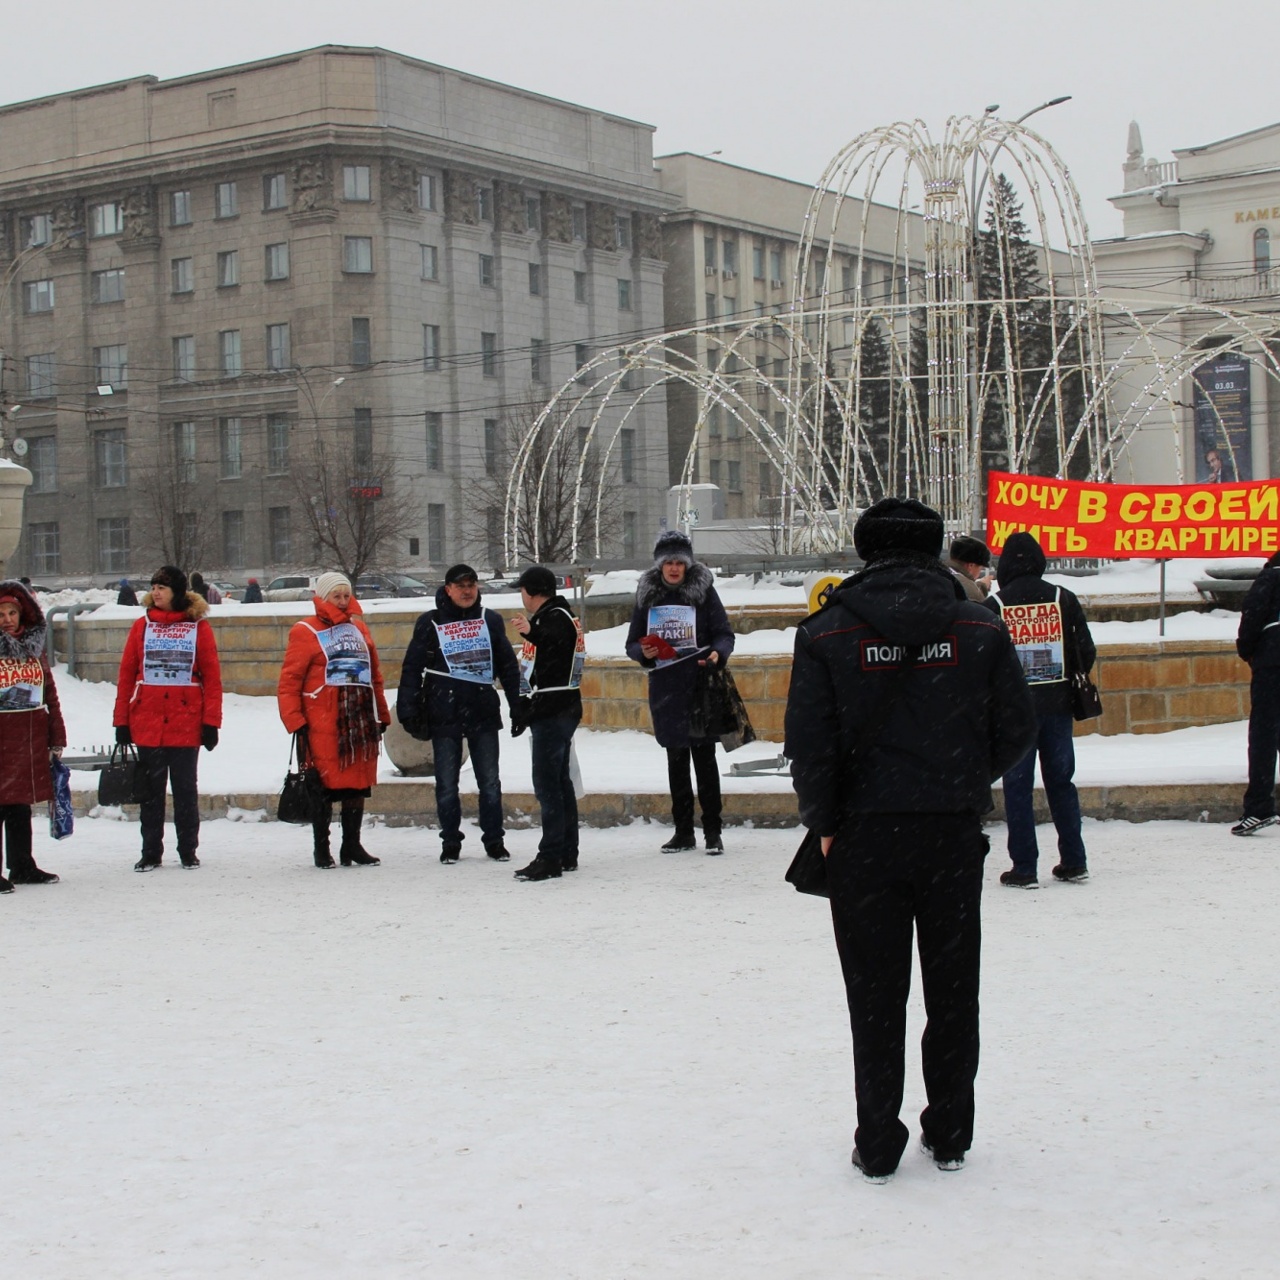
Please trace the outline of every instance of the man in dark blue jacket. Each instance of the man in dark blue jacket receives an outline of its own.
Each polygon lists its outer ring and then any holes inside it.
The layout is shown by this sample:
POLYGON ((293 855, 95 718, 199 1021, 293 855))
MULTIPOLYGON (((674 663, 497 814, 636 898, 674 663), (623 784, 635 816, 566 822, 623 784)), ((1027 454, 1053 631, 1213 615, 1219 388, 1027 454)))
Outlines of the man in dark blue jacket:
POLYGON ((921 1053, 928 1105, 921 1116, 922 1145, 940 1169, 959 1169, 972 1140, 979 1041, 980 902, 986 845, 981 815, 992 808, 991 782, 1026 752, 1033 739, 1035 719, 1026 685, 1008 633, 981 605, 968 602, 958 581, 940 562, 942 517, 919 502, 889 498, 864 511, 854 530, 855 547, 867 568, 845 581, 798 630, 785 723, 786 746, 803 824, 822 839, 836 940, 847 992, 854 1056, 857 1116, 853 1162, 869 1180, 884 1181, 896 1170, 909 1135, 899 1116, 903 1098, 906 1009, 911 979, 913 925, 917 937, 927 1018, 921 1053))
POLYGON ((494 685, 495 676, 501 683, 510 710, 515 708, 519 694, 519 667, 500 614, 481 607, 477 574, 469 565, 457 563, 446 572, 445 584, 436 595, 436 608, 419 617, 404 660, 397 700, 397 717, 412 736, 432 742, 437 814, 441 832, 441 863, 457 863, 463 839, 459 787, 463 739, 467 742, 479 793, 479 820, 487 856, 497 861, 510 860, 504 842, 503 805, 499 771, 499 733, 502 723, 499 700, 494 685))
POLYGON ((1248 836, 1277 822, 1275 794, 1277 752, 1280 741, 1280 552, 1268 559, 1243 601, 1236 646, 1239 657, 1251 666, 1250 707, 1248 738, 1248 785, 1244 798, 1242 819, 1231 829, 1234 835, 1248 836))

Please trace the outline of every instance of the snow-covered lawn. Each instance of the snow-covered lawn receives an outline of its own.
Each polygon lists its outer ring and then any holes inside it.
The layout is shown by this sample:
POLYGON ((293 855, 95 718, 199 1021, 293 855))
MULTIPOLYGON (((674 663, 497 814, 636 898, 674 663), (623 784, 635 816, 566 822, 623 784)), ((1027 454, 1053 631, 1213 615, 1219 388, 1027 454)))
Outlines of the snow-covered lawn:
MULTIPOLYGON (((139 1277, 857 1277, 1259 1277, 1276 1275, 1276 1193, 1272 1141, 1280 1081, 1274 905, 1280 894, 1280 835, 1234 840, 1222 826, 1086 824, 1093 880, 1031 893, 1000 889, 1004 833, 994 828, 985 909, 983 1036, 976 1143, 964 1172, 943 1175, 913 1149, 888 1186, 865 1185, 848 1164, 854 1120, 847 1020, 825 904, 793 894, 781 879, 796 833, 732 830, 726 857, 659 855, 662 827, 587 831, 578 874, 527 886, 510 874, 534 850, 536 832, 514 832, 512 865, 471 857, 442 868, 428 831, 375 828, 365 838, 384 866, 322 873, 310 867, 305 831, 222 821, 204 826, 201 870, 134 875, 137 826, 96 818, 57 847, 38 828, 36 858, 65 879, 0 899, 0 965, 5 976, 0 1065, 7 1120, 0 1130, 0 1235, 5 1273, 16 1278, 139 1277)), ((923 1106, 917 1054, 911 1052, 904 1119, 923 1106)), ((923 1025, 917 993, 911 1036, 923 1025)))

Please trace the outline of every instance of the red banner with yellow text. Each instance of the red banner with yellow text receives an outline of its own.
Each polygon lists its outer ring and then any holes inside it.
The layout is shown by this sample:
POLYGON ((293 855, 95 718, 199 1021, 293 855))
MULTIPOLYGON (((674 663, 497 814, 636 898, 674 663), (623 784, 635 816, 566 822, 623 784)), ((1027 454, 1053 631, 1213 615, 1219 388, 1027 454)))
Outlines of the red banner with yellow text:
POLYGON ((1107 559, 1242 556, 1268 557, 1280 549, 1280 480, 1226 484, 1172 485, 1126 485, 1051 479, 992 471, 988 477, 987 542, 998 554, 1010 534, 1024 530, 1037 538, 1048 557, 1094 557, 1107 559))

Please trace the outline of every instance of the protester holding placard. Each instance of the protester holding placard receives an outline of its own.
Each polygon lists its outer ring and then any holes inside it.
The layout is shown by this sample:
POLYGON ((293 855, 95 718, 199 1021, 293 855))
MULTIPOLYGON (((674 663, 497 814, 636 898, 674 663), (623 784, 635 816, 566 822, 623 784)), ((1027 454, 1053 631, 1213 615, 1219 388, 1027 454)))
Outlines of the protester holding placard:
POLYGON ((0 581, 0 824, 9 877, 0 876, 0 893, 13 892, 13 886, 58 883, 58 875, 39 869, 33 858, 32 805, 52 799, 51 764, 66 744, 66 733, 52 672, 45 656, 46 626, 44 615, 33 593, 19 582, 0 581))
POLYGON ((420 616, 405 655, 397 699, 397 717, 412 736, 432 742, 436 808, 442 843, 440 862, 451 865, 459 860, 463 839, 459 785, 463 741, 467 744, 479 794, 479 817, 485 851, 495 862, 510 860, 504 841, 503 806, 499 767, 499 733, 503 726, 500 703, 493 681, 499 680, 513 716, 519 696, 519 667, 500 613, 482 607, 476 571, 467 564, 456 564, 446 571, 444 586, 437 592, 435 609, 420 616))
POLYGON ((331 854, 330 827, 334 800, 340 801, 342 838, 339 860, 343 866, 377 866, 380 862, 359 843, 365 802, 376 782, 380 741, 390 723, 378 654, 347 576, 332 571, 317 578, 313 617, 298 622, 291 630, 278 686, 278 708, 285 728, 296 736, 299 761, 317 768, 325 794, 313 821, 314 861, 318 868, 331 869, 335 864, 331 854))
POLYGON ((734 648, 734 636, 708 567, 694 560, 691 540, 679 530, 662 533, 654 548, 655 565, 641 576, 626 645, 627 654, 650 672, 648 699, 657 743, 666 749, 675 833, 662 847, 664 852, 695 850, 694 795, 690 775, 691 761, 696 775, 706 853, 723 854, 721 793, 713 737, 691 737, 690 713, 695 697, 699 667, 726 664, 734 648))
POLYGON ((147 797, 140 806, 142 852, 134 871, 149 872, 162 863, 167 789, 172 785, 178 854, 184 869, 200 867, 197 853, 200 826, 197 769, 199 747, 211 751, 217 746, 222 716, 222 689, 218 653, 205 599, 188 589, 188 578, 180 568, 166 564, 152 576, 150 593, 143 596, 144 616, 134 623, 126 640, 119 671, 113 720, 117 743, 137 745, 140 766, 147 776, 147 797))
POLYGON ((1046 557, 1038 541, 1028 532, 1016 532, 1005 541, 997 570, 998 588, 984 604, 1002 617, 1011 635, 1031 692, 1037 716, 1036 746, 1003 777, 1008 847, 1013 866, 999 877, 1005 887, 1038 888, 1038 851, 1033 804, 1033 789, 1037 754, 1049 809, 1058 835, 1059 861, 1051 874, 1062 882, 1082 882, 1088 878, 1086 850, 1082 838, 1079 800, 1073 777, 1075 765, 1070 681, 1077 668, 1088 673, 1097 654, 1083 610, 1073 592, 1044 582, 1046 557))

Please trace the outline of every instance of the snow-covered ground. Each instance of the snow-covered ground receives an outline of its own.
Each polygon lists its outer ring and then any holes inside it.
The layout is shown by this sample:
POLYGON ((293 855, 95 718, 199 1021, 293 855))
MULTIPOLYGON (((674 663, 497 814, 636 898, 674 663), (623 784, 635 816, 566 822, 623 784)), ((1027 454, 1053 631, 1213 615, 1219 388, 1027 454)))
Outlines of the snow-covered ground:
MULTIPOLYGON (((0 1130, 4 1272, 24 1280, 177 1277, 709 1278, 731 1277, 1148 1278, 1274 1277, 1277 1215, 1272 1131, 1280 1082, 1274 903, 1280 895, 1279 836, 1234 840, 1220 826, 1086 823, 1093 880, 1029 893, 999 888, 1004 834, 994 829, 984 919, 983 1042, 975 1146, 962 1173, 941 1174, 913 1148, 889 1185, 866 1185, 848 1164, 855 1120, 845 1004, 824 904, 795 895, 781 880, 796 833, 733 830, 725 858, 659 855, 660 826, 587 832, 577 875, 534 886, 513 881, 511 869, 533 853, 536 832, 512 834, 513 865, 473 857, 443 868, 423 831, 378 828, 366 834, 381 868, 322 872, 310 868, 304 832, 220 822, 204 826, 200 870, 135 875, 136 826, 96 818, 55 848, 38 828, 36 857, 64 882, 0 898, 0 964, 5 975, 0 1068, 7 1118, 0 1130)), ((912 1003, 904 1119, 912 1124, 924 1101, 915 1042, 923 1023, 918 991, 912 1003)))

